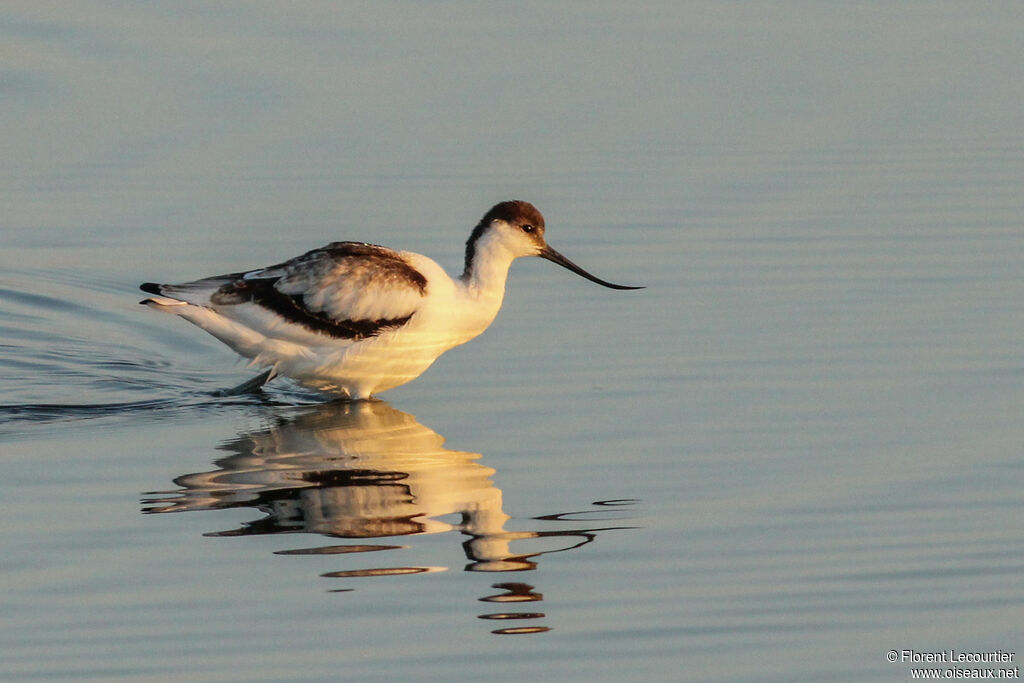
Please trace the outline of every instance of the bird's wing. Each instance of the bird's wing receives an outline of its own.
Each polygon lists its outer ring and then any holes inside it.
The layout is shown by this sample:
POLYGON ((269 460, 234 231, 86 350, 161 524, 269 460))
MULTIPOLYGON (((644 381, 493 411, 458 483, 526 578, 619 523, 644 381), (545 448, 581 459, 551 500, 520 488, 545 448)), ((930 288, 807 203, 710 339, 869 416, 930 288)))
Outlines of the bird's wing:
POLYGON ((241 321, 263 333, 275 336, 282 321, 303 327, 309 331, 340 339, 359 340, 405 324, 420 307, 427 288, 427 279, 397 252, 380 246, 351 242, 335 242, 282 263, 258 270, 215 277, 177 285, 143 285, 144 290, 211 308, 224 316, 241 321))

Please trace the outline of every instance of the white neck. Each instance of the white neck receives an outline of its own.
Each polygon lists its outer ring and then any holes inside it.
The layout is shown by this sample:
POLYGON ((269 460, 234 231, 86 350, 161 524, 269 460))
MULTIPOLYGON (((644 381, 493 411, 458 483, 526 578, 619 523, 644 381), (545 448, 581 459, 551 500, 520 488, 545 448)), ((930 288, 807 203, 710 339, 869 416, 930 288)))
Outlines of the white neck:
POLYGON ((516 255, 502 243, 495 233, 487 233, 476 241, 472 261, 467 266, 460 279, 467 293, 474 298, 485 299, 496 299, 499 306, 503 297, 509 268, 516 255))

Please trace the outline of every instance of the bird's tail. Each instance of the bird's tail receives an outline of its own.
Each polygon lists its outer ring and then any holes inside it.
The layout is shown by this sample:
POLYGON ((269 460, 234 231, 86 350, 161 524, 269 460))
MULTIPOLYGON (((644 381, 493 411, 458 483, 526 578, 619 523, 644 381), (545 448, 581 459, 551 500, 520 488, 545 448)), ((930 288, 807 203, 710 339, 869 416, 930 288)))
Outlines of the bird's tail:
POLYGON ((147 282, 139 286, 141 290, 155 295, 139 302, 140 304, 148 306, 153 309, 171 313, 175 313, 174 308, 180 306, 184 306, 188 303, 182 300, 165 296, 162 290, 163 285, 147 282))

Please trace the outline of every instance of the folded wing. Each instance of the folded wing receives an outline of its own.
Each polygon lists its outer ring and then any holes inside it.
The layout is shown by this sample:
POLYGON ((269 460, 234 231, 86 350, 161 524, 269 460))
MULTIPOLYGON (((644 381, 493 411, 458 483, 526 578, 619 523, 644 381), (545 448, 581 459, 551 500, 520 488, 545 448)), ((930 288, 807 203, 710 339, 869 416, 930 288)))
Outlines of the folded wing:
POLYGON ((336 339, 357 341, 406 324, 419 309, 427 288, 427 279, 397 252, 380 246, 351 242, 336 242, 277 265, 257 270, 220 276, 174 285, 144 284, 144 291, 212 309, 269 337, 290 339, 298 332, 322 335, 336 339))

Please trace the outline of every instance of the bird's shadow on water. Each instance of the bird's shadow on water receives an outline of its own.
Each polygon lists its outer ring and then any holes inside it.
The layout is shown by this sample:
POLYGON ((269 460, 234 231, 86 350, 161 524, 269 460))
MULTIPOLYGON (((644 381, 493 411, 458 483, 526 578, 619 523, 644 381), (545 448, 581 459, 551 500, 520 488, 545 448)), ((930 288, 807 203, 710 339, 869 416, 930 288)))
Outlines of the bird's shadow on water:
MULTIPOLYGON (((316 534, 331 540, 328 544, 278 550, 275 554, 291 556, 334 556, 340 568, 320 574, 331 593, 347 593, 374 577, 431 573, 451 568, 418 561, 417 536, 450 533, 461 544, 462 569, 467 572, 525 572, 535 570, 542 556, 582 548, 606 532, 637 527, 624 524, 634 500, 597 501, 587 510, 539 515, 524 522, 529 530, 507 530, 511 518, 503 511, 502 492, 491 479, 495 471, 481 463, 479 454, 445 449, 443 437, 382 400, 334 402, 293 410, 258 431, 242 433, 218 447, 228 454, 214 462, 216 469, 180 475, 173 480, 178 488, 144 494, 143 511, 148 514, 252 508, 263 515, 236 528, 209 532, 213 537, 282 534, 316 534)), ((539 602, 545 598, 533 585, 519 580, 490 583, 488 593, 475 599, 492 605, 499 602, 504 609, 479 614, 480 619, 516 624, 491 631, 497 634, 537 633, 551 630, 539 621, 546 615, 536 610, 513 609, 506 603, 539 602)))

